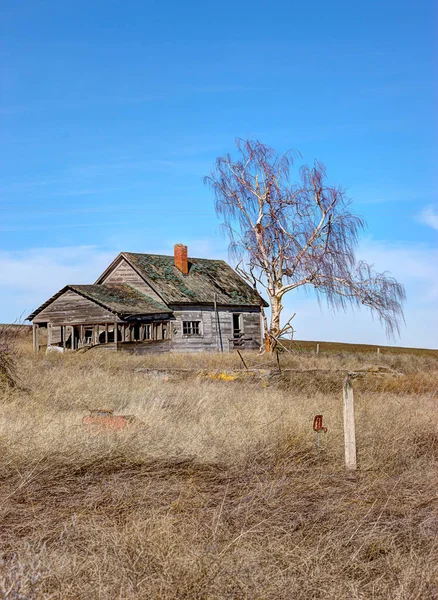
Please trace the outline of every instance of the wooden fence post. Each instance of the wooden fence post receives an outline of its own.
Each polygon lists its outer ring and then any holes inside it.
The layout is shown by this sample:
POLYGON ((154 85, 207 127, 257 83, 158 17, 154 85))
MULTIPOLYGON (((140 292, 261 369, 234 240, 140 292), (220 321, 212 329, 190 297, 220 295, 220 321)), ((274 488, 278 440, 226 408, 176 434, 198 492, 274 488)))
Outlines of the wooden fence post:
POLYGON ((356 442, 355 431, 354 408, 354 400, 353 389, 350 376, 348 374, 344 381, 343 390, 343 405, 344 427, 345 466, 347 470, 356 470, 357 466, 356 461, 356 442))
POLYGON ((320 347, 319 343, 317 343, 316 350, 316 354, 319 355, 320 347))
POLYGON ((239 350, 237 348, 237 352, 242 362, 245 369, 248 370, 248 367, 239 350))

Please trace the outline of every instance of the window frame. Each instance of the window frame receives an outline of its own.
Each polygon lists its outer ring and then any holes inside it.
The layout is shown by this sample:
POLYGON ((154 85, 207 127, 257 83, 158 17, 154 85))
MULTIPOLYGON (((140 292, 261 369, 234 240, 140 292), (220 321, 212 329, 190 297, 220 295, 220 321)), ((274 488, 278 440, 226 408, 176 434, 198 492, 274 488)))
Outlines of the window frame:
POLYGON ((191 337, 202 337, 203 333, 202 328, 202 320, 200 319, 195 320, 191 319, 192 320, 182 320, 182 336, 190 338, 191 337), (184 330, 187 329, 194 329, 193 326, 195 324, 197 325, 196 329, 198 330, 197 332, 187 331, 184 330), (190 323, 191 327, 185 327, 186 325, 189 326, 190 323))

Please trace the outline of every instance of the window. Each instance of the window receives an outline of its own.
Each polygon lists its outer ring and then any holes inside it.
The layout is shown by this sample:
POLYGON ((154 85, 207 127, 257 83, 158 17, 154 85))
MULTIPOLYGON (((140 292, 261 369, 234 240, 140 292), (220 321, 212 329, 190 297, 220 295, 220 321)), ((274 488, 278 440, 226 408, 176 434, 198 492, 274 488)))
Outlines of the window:
POLYGON ((200 330, 200 321, 184 321, 183 324, 183 335, 200 335, 201 331, 200 330))

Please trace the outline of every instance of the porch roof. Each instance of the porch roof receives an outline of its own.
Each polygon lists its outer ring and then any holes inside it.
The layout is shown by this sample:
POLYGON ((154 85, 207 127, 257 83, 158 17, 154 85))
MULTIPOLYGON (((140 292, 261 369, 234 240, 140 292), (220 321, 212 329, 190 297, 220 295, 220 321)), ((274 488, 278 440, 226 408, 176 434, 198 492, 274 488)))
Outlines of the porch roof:
POLYGON ((66 291, 71 290, 109 310, 118 315, 142 315, 153 314, 172 313, 171 309, 163 303, 158 302, 150 297, 127 284, 75 285, 68 285, 54 295, 26 318, 29 320, 33 320, 35 316, 66 291))

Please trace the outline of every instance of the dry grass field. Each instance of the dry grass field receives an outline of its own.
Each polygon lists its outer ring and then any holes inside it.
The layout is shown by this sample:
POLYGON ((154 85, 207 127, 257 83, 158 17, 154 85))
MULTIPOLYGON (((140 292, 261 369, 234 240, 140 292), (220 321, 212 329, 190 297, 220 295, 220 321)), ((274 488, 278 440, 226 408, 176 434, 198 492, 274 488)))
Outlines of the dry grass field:
MULTIPOLYGON (((32 353, 27 336, 18 341, 18 387, 1 385, 0 444, 2 458, 0 469, 0 596, 9 599, 155 599, 428 600, 438 598, 437 570, 438 558, 438 430, 437 426, 438 356, 407 353, 332 352, 318 355, 306 352, 280 356, 283 369, 322 370, 303 374, 285 370, 282 377, 259 376, 233 371, 241 367, 238 355, 169 355, 137 357, 95 350, 63 356, 32 353), (342 399, 342 370, 369 370, 354 383, 359 470, 353 475, 345 474, 343 462, 342 399), (98 407, 141 418, 146 427, 94 435, 82 426, 82 417, 98 407), (327 428, 318 450, 312 425, 315 414, 323 414, 327 428), (199 369, 165 374, 158 368, 199 369), (390 374, 378 374, 382 367, 390 374)), ((250 363, 262 360, 255 355, 245 355, 250 363)))
POLYGON ((325 354, 337 354, 341 352, 356 353, 376 353, 378 348, 381 354, 405 354, 421 356, 429 356, 438 358, 438 350, 434 349, 400 347, 384 346, 380 346, 365 344, 359 344, 332 342, 318 342, 297 340, 292 342, 286 342, 286 346, 297 353, 306 352, 314 352, 316 348, 316 344, 319 343, 320 351, 325 354))

